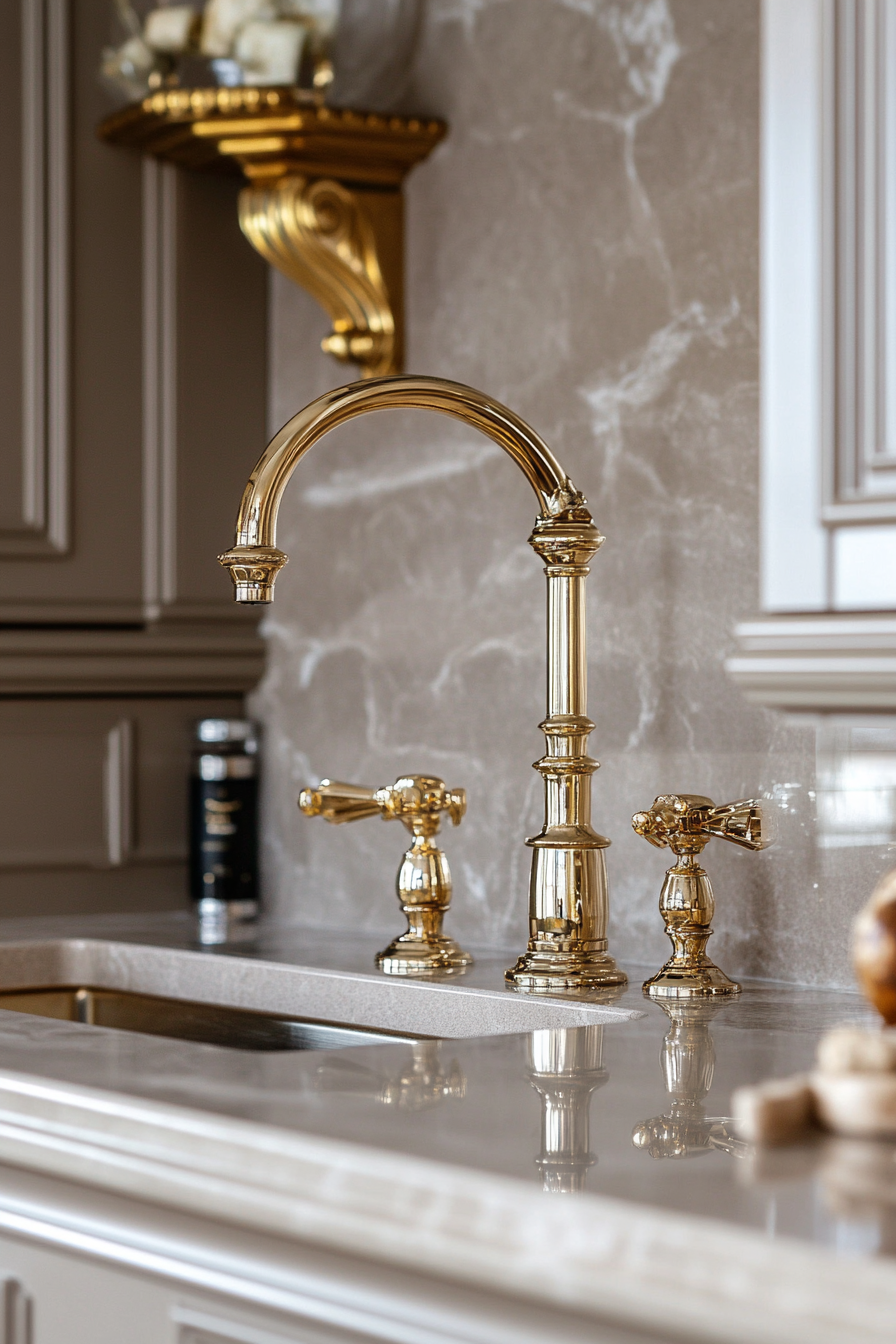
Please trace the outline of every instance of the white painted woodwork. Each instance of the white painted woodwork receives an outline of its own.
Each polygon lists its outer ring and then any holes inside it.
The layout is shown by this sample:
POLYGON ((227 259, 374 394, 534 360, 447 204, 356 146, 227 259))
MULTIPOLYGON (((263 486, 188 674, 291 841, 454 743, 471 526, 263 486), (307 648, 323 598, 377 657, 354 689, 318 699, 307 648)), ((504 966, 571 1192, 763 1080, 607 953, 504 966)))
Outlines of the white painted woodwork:
POLYGON ((765 617, 737 626, 738 655, 728 661, 728 672, 756 703, 809 708, 886 708, 896 703, 888 639, 875 647, 875 624, 869 618, 860 631, 850 613, 896 612, 896 6, 892 0, 766 0, 763 6, 761 285, 761 609, 765 617))
POLYGON ((762 81, 761 288, 761 423, 762 451, 761 536, 761 597, 763 611, 825 609, 827 536, 820 518, 823 422, 822 380, 823 360, 823 228, 824 22, 829 0, 766 0, 763 9, 762 81))
POLYGON ((846 616, 842 614, 771 616, 741 623, 737 628, 739 652, 726 661, 726 668, 748 700, 758 704, 787 709, 896 709, 896 616, 878 614, 846 616))
POLYGON ((156 1344, 661 1344, 663 1335, 532 1302, 408 1269, 401 1269, 235 1226, 4 1166, 0 1168, 0 1274, 15 1287, 25 1334, 0 1336, 0 1344, 156 1344))

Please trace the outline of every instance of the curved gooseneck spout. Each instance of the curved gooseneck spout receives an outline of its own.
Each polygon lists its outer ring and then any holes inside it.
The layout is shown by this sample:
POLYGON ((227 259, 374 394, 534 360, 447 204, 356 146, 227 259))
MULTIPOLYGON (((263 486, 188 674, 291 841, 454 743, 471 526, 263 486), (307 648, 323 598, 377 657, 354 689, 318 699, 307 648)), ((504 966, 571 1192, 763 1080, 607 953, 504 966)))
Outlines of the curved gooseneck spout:
POLYGON ((527 842, 534 849, 529 901, 530 933, 528 950, 506 974, 509 982, 522 989, 552 993, 626 982, 607 950, 607 884, 603 850, 610 842, 593 830, 590 818, 590 779, 599 764, 587 755, 587 739, 594 725, 586 716, 586 652, 584 583, 591 559, 603 541, 584 500, 543 440, 512 411, 470 387, 435 378, 401 376, 366 380, 321 395, 290 420, 271 441, 253 471, 240 503, 235 546, 218 559, 230 570, 237 602, 258 603, 272 602, 275 578, 288 557, 276 547, 276 522, 282 495, 300 459, 322 436, 340 424, 368 412, 403 408, 433 410, 460 420, 496 441, 521 469, 538 497, 539 513, 529 542, 544 561, 548 585, 547 658, 547 716, 541 726, 546 738, 547 754, 535 764, 545 783, 545 821, 541 833, 527 842))

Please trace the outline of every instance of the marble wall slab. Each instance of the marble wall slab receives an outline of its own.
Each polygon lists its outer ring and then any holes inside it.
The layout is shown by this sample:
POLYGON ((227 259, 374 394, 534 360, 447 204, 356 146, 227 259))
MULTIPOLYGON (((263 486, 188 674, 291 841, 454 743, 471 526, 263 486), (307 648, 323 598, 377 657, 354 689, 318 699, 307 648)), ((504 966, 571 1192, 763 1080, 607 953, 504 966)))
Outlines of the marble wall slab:
MULTIPOLYGON (((712 952, 728 972, 849 986, 848 922, 890 859, 889 832, 818 845, 815 725, 749 707, 722 671, 734 622, 757 611, 758 348, 757 344, 759 4, 746 0, 430 0, 404 109, 445 116, 451 136, 408 181, 408 370, 466 381, 507 402, 543 434, 589 500, 607 542, 593 564, 589 599, 592 750, 604 763, 595 781, 595 825, 611 837, 612 947, 622 960, 658 964, 668 953, 656 907, 665 859, 630 832, 630 816, 663 791, 694 791, 725 800, 765 792, 781 825, 777 846, 758 856, 715 842, 706 853, 719 907, 712 952)), ((469 791, 469 816, 445 841, 456 884, 451 929, 470 943, 524 945, 529 854, 521 840, 540 828, 541 782, 529 767, 542 750, 544 654, 543 576, 526 540, 534 515, 529 487, 496 446, 439 417, 405 413, 371 416, 333 434, 303 462, 283 505, 279 543, 293 556, 265 625, 271 660, 254 708, 266 725, 265 864, 268 904, 313 925, 395 930, 399 917, 392 884, 405 833, 375 820, 335 829, 300 817, 294 804, 300 784, 326 776, 380 785, 405 772, 432 772, 469 791)), ((341 376, 317 348, 326 320, 304 292, 273 276, 271 431, 341 376)))

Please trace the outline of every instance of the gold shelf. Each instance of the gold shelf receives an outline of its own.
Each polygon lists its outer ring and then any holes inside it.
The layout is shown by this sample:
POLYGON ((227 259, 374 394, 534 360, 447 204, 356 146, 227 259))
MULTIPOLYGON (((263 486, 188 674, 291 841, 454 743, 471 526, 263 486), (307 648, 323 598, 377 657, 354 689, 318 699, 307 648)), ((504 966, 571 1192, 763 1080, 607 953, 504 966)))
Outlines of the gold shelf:
POLYGON ((101 139, 188 169, 220 171, 238 165, 249 182, 240 195, 240 224, 248 240, 268 262, 306 289, 329 315, 333 328, 321 347, 342 362, 359 364, 365 378, 401 372, 403 356, 403 178, 414 165, 426 158, 448 129, 440 120, 390 116, 319 106, 292 88, 216 88, 161 90, 105 119, 97 129, 101 139))

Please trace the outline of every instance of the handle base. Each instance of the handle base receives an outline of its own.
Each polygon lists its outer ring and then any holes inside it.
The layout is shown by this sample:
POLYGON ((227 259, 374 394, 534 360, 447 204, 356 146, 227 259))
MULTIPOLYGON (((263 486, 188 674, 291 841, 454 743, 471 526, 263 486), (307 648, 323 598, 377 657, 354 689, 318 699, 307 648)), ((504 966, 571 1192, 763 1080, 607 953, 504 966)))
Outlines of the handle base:
POLYGON ((461 973, 474 962, 472 956, 461 948, 455 940, 445 935, 421 939, 415 931, 409 930, 395 939, 376 956, 376 964, 386 974, 411 977, 425 977, 435 973, 446 974, 461 973))
POLYGON ((642 987, 645 995, 658 1000, 681 1000, 731 996, 741 993, 741 986, 726 976, 706 954, 705 949, 712 930, 715 903, 710 879, 697 858, 714 835, 751 851, 764 849, 772 842, 760 800, 748 799, 718 806, 702 794, 658 795, 649 811, 636 813, 632 819, 633 830, 657 848, 670 848, 677 860, 667 871, 658 904, 674 953, 657 974, 645 981, 642 987))
POLYGON ((644 982, 643 991, 647 996, 656 999, 683 999, 738 995, 742 987, 731 979, 707 957, 703 957, 702 964, 695 964, 691 961, 683 962, 673 956, 654 976, 644 982))

